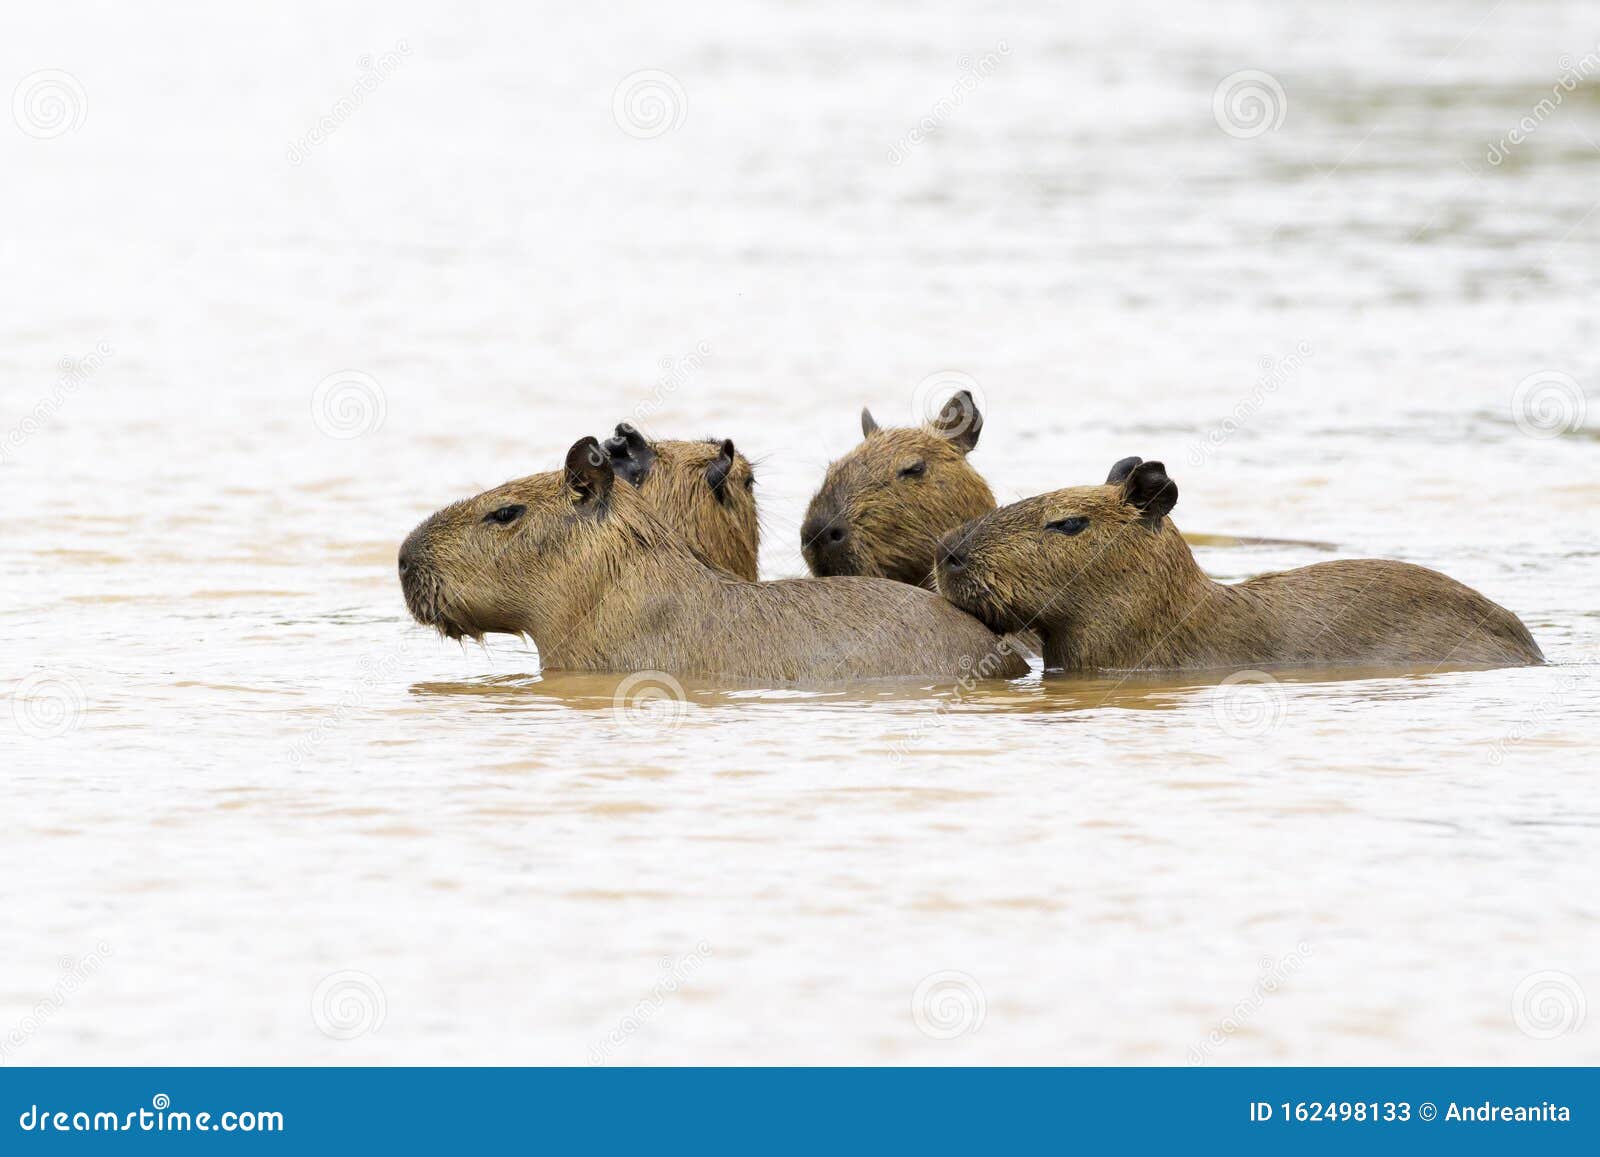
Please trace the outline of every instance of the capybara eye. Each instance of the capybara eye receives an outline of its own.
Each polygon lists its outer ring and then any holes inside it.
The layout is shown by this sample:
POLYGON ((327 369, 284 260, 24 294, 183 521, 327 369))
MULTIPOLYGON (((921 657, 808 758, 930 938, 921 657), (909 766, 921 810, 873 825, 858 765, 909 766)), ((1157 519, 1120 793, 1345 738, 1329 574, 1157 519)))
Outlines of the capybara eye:
POLYGON ((1089 526, 1090 519, 1080 516, 1072 516, 1047 523, 1045 530, 1070 536, 1079 534, 1089 526))
POLYGON ((926 462, 922 460, 918 460, 900 469, 897 477, 904 478, 921 477, 927 470, 926 462))
POLYGON ((484 516, 484 522, 491 522, 501 525, 506 525, 520 518, 526 511, 526 505, 512 504, 497 509, 484 516))

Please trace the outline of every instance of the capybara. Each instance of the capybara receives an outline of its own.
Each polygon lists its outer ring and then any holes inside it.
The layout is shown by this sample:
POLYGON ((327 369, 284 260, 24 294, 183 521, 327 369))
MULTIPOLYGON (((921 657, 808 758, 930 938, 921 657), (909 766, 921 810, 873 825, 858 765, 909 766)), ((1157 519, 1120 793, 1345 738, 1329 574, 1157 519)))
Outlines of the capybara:
POLYGON ((1368 559, 1325 562, 1227 585, 1208 579, 1168 516, 1179 492, 1161 464, 1130 457, 1114 466, 1106 484, 1059 490, 1008 505, 951 533, 939 545, 938 590, 999 632, 1035 628, 1042 636, 1046 669, 1163 669, 1282 665, 1391 664, 1526 665, 1544 661, 1538 647, 1519 618, 1466 586, 1430 569, 1400 562, 1368 559))
POLYGON ((701 560, 751 582, 758 578, 759 530, 753 465, 726 438, 695 441, 648 439, 629 423, 621 423, 603 444, 616 474, 640 490, 667 524, 680 533, 701 560))
POLYGON ((996 507, 995 499, 987 483, 967 461, 967 454, 976 446, 984 420, 969 390, 953 394, 933 421, 921 427, 881 428, 866 408, 861 412, 863 442, 829 466, 821 487, 811 500, 801 530, 802 554, 813 575, 878 575, 932 590, 937 541, 947 532, 996 507))
POLYGON ((825 684, 865 678, 908 677, 957 680, 973 677, 1011 678, 1026 672, 1027 665, 982 624, 934 593, 877 578, 855 577, 748 582, 704 564, 636 489, 618 484, 611 460, 593 437, 572 446, 564 469, 516 480, 438 511, 416 528, 401 546, 398 569, 408 608, 417 620, 453 638, 499 632, 531 636, 544 667, 618 671, 651 670, 768 684, 825 684))

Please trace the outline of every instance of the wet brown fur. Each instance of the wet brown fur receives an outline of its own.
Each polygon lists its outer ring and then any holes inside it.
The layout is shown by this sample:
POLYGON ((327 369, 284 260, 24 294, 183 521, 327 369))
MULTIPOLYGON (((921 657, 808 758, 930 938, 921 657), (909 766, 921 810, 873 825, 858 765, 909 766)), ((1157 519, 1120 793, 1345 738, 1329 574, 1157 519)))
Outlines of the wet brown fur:
POLYGON ((749 582, 706 566, 632 486, 615 482, 611 465, 592 438, 574 445, 566 470, 525 477, 445 508, 423 522, 402 545, 402 585, 413 616, 452 637, 500 632, 531 636, 544 667, 596 670, 651 670, 763 683, 826 683, 882 677, 1016 677, 1027 667, 978 621, 932 593, 876 578, 856 577, 749 582), (484 520, 487 514, 519 505, 527 509, 506 525, 484 520))
MULTIPOLYGON (((802 530, 802 553, 813 575, 846 574, 881 576, 933 590, 936 546, 942 535, 997 506, 991 488, 966 459, 982 424, 974 405, 966 422, 955 426, 971 438, 955 437, 940 427, 958 401, 954 398, 936 421, 921 427, 880 428, 863 412, 864 440, 829 467, 822 484, 810 503, 802 530), (833 519, 848 528, 848 550, 826 558, 819 539, 833 519), (926 469, 918 477, 901 476, 901 472, 921 462, 926 469)), ((964 404, 973 406, 969 393, 964 404)))
POLYGON ((1205 575, 1166 513, 1177 494, 1160 463, 1142 463, 1125 482, 1059 490, 1003 507, 949 535, 941 547, 939 591, 998 630, 1036 629, 1042 634, 1047 669, 1159 669, 1281 665, 1420 663, 1500 666, 1538 664, 1544 656, 1518 617, 1464 585, 1433 570, 1401 562, 1367 559, 1328 562, 1261 576, 1236 584, 1218 584, 1205 575), (1072 517, 1088 518, 1088 528, 1069 536, 1045 528, 1072 517), (947 552, 956 551, 960 565, 952 568, 947 552))
POLYGON ((637 486, 666 523, 681 534, 701 561, 752 582, 758 578, 759 525, 754 486, 754 470, 746 457, 735 449, 724 482, 716 489, 708 480, 708 472, 722 455, 723 440, 661 440, 648 443, 656 458, 637 486))

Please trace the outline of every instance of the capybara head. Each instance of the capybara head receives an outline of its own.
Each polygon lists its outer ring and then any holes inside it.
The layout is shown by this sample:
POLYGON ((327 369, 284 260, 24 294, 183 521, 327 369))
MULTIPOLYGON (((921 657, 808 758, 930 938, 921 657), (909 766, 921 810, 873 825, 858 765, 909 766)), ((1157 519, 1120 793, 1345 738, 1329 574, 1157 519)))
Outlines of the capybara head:
POLYGON ((728 438, 699 441, 649 440, 629 423, 621 423, 603 444, 616 474, 639 490, 668 525, 679 532, 702 562, 752 582, 758 578, 759 529, 753 467, 728 438))
POLYGON ((874 575, 931 587, 937 542, 944 534, 995 507, 993 493, 967 460, 982 428, 982 416, 969 390, 962 390, 947 401, 933 422, 918 428, 881 428, 865 408, 862 412, 863 442, 830 466, 821 487, 811 501, 801 530, 803 555, 813 575, 874 575))
POLYGON ((1166 515, 1173 509, 1179 492, 1161 464, 1130 457, 1114 465, 1105 485, 1056 490, 1000 508, 948 534, 938 546, 937 586, 940 593, 996 630, 1053 632, 1067 627, 1115 632, 1157 617, 1193 564, 1189 549, 1166 515))
POLYGON ((588 614, 618 577, 643 554, 682 552, 688 558, 687 546, 656 516, 647 500, 630 486, 617 486, 611 460, 593 437, 579 440, 569 451, 564 469, 517 479, 438 511, 413 530, 401 547, 397 565, 408 609, 418 621, 454 638, 497 632, 526 633, 537 639, 555 637, 588 614))

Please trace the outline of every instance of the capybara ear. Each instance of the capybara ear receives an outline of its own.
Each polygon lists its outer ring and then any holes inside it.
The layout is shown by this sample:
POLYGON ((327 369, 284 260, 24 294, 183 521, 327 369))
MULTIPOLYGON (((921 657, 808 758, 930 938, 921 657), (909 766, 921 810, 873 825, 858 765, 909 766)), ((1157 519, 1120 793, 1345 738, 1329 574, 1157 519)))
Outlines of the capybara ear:
POLYGON ((613 446, 629 454, 636 454, 648 449, 648 443, 644 436, 630 423, 622 422, 616 425, 613 437, 607 439, 606 446, 609 451, 613 446))
POLYGON ((963 389, 948 399, 932 423, 933 430, 948 439, 965 453, 974 448, 977 443, 984 421, 970 390, 963 389))
POLYGON ((580 505, 598 505, 608 497, 614 484, 615 476, 611 461, 594 437, 590 436, 579 440, 570 448, 566 460, 566 480, 574 494, 574 501, 580 505))
POLYGON ((871 414, 869 409, 864 406, 861 412, 861 422, 863 437, 869 436, 880 428, 878 423, 871 414))
POLYGON ((1131 469, 1122 484, 1125 501, 1140 510, 1143 516, 1149 519, 1158 520, 1170 512, 1175 505, 1178 497, 1178 487, 1166 474, 1163 462, 1142 462, 1131 469))
POLYGON ((705 478, 718 502, 724 501, 727 480, 734 464, 735 454, 734 444, 731 439, 724 439, 720 444, 718 454, 706 467, 705 478))
POLYGON ((1113 465, 1106 480, 1107 485, 1112 485, 1124 483, 1133 469, 1142 463, 1143 459, 1137 456, 1131 456, 1120 460, 1113 465))
POLYGON ((616 425, 614 435, 603 442, 603 448, 610 459, 614 470, 633 486, 640 486, 657 457, 647 439, 631 424, 624 422, 616 425))

